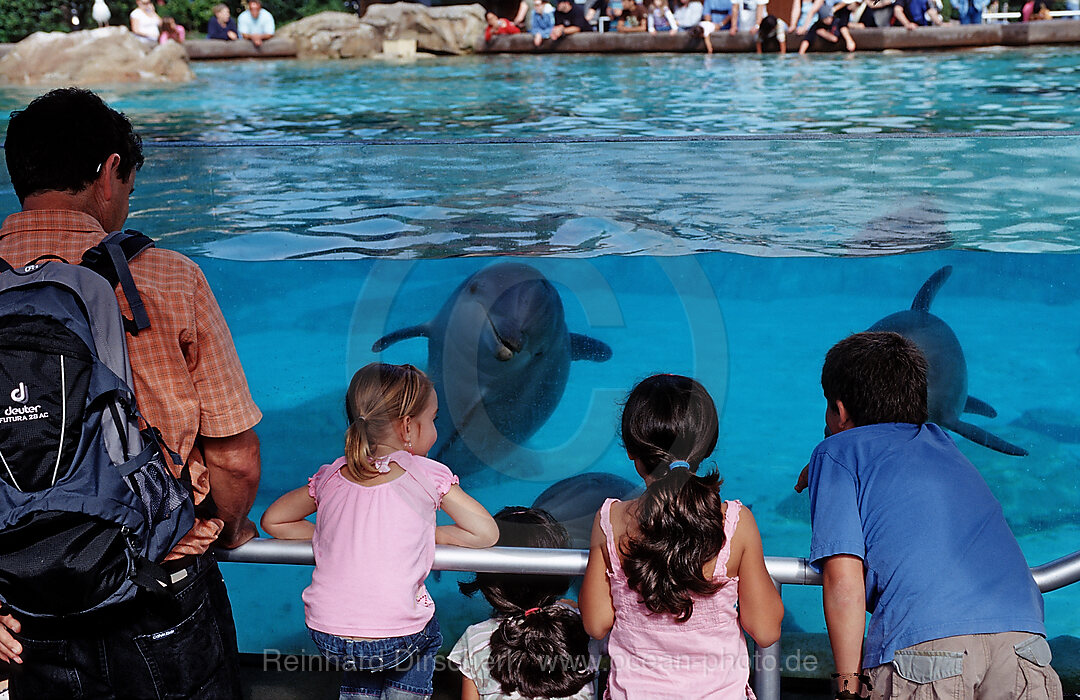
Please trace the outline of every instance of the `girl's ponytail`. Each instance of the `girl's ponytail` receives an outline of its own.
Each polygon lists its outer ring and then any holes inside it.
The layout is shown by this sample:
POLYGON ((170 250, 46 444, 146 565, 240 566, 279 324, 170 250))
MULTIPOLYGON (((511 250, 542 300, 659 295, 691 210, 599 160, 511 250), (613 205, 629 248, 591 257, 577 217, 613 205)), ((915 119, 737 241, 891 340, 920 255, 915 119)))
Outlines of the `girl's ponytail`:
POLYGON ((359 480, 369 479, 379 473, 374 464, 375 453, 379 445, 392 437, 398 421, 406 417, 418 415, 432 398, 433 384, 423 372, 408 364, 398 365, 371 363, 354 373, 345 400, 346 417, 349 423, 345 436, 345 455, 350 474, 359 480))
POLYGON ((527 610, 512 616, 505 617, 490 638, 490 655, 488 661, 491 677, 498 682, 506 695, 516 692, 527 698, 556 698, 574 695, 593 679, 595 672, 591 667, 588 647, 589 639, 577 611, 556 603, 527 610))
POLYGON ((718 435, 718 419, 713 401, 702 385, 691 378, 675 375, 657 375, 641 381, 629 395, 622 417, 623 444, 645 475, 649 486, 638 500, 636 533, 621 547, 628 585, 637 592, 650 612, 673 614, 677 621, 686 621, 693 613, 693 595, 711 595, 721 585, 704 577, 703 565, 716 556, 724 543, 722 500, 719 494, 720 478, 715 470, 701 477, 695 474, 702 461, 714 451, 718 435))

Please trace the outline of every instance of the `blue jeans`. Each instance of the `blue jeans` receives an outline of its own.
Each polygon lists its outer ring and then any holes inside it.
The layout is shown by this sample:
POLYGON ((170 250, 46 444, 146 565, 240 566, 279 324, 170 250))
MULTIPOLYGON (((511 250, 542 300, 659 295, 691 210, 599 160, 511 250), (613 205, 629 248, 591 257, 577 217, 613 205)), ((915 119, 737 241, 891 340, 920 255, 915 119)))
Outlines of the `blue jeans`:
POLYGON ((313 641, 326 658, 338 664, 345 671, 338 700, 351 700, 359 698, 380 698, 384 700, 413 700, 430 697, 433 692, 432 679, 436 654, 443 641, 437 618, 433 617, 422 631, 411 635, 369 641, 353 640, 314 630, 309 630, 313 641))
POLYGON ((11 700, 41 700, 47 698, 102 700, 241 700, 235 628, 225 585, 212 554, 190 559, 192 574, 165 593, 140 593, 131 601, 88 615, 77 622, 23 619, 21 633, 16 635, 24 647, 23 664, 12 664, 11 700))

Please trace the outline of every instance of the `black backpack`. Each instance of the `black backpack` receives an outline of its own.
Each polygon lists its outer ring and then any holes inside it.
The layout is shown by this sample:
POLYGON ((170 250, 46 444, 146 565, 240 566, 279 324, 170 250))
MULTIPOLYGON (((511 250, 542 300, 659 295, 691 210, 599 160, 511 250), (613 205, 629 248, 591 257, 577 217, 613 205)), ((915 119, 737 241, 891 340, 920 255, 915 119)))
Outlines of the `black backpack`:
POLYGON ((166 459, 181 463, 151 427, 140 428, 127 349, 126 332, 136 333, 150 325, 126 263, 154 243, 137 231, 111 233, 77 265, 45 257, 16 271, 0 259, 0 600, 18 614, 44 618, 77 615, 130 599, 140 589, 163 591, 169 578, 159 563, 194 523, 190 484, 176 480, 166 459), (114 289, 120 283, 134 315, 128 320, 121 314, 114 289))

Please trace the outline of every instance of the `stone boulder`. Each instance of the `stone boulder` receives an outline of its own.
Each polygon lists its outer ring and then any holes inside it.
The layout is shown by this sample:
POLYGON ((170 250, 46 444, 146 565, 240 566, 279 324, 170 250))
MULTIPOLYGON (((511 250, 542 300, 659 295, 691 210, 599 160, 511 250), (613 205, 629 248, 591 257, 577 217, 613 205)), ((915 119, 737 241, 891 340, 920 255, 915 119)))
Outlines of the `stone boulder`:
POLYGON ((192 80, 194 76, 189 66, 186 53, 181 46, 173 42, 157 45, 139 39, 124 27, 108 27, 88 31, 35 33, 15 45, 0 61, 0 84, 88 85, 133 82, 179 82, 192 80))
POLYGON ((378 30, 383 40, 416 39, 418 51, 443 54, 462 54, 472 52, 483 43, 483 34, 486 23, 484 7, 478 4, 429 7, 416 3, 399 2, 391 4, 375 4, 368 7, 361 21, 378 30))
POLYGON ((296 44, 298 58, 306 59, 317 58, 358 58, 371 56, 379 52, 382 44, 381 34, 372 26, 361 21, 355 14, 339 12, 323 12, 286 25, 278 32, 278 36, 290 39, 296 44))

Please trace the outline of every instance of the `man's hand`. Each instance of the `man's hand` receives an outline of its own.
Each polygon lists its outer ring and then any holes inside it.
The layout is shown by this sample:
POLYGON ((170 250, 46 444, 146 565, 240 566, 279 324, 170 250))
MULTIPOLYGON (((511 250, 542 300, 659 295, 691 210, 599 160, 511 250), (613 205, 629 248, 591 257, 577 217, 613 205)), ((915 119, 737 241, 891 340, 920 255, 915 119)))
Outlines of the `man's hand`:
POLYGON ((23 649, 20 643, 13 637, 12 632, 17 633, 21 631, 21 625, 17 619, 10 615, 0 616, 0 660, 21 664, 22 662, 20 655, 23 649))
POLYGON ((244 518, 236 527, 231 530, 223 530, 215 544, 226 549, 233 549, 255 538, 260 537, 258 531, 254 523, 248 518, 244 518))

